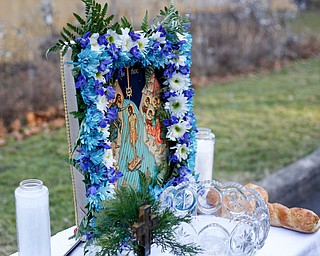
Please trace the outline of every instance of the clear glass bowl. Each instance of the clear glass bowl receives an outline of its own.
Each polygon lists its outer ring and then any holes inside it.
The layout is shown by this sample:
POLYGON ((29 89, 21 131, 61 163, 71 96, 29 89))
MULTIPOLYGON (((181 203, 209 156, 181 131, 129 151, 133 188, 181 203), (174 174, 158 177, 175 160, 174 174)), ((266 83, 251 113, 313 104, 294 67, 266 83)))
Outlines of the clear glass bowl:
POLYGON ((193 216, 191 224, 183 223, 176 230, 176 238, 182 243, 188 243, 193 242, 199 245, 204 251, 201 255, 228 256, 250 256, 255 254, 264 244, 270 229, 270 217, 266 203, 259 193, 253 189, 245 188, 239 184, 233 182, 222 184, 216 181, 208 181, 210 180, 197 183, 182 183, 175 187, 168 187, 161 195, 160 200, 163 208, 170 207, 175 214, 182 216, 191 212, 193 216))

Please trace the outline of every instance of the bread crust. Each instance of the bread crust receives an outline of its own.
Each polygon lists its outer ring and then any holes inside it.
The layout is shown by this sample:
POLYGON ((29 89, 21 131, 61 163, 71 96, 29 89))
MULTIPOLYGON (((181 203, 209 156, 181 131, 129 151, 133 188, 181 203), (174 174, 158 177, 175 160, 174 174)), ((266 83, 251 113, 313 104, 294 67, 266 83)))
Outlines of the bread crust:
POLYGON ((260 186, 251 183, 244 186, 247 188, 251 188, 254 189, 263 197, 267 204, 269 210, 270 218, 270 222, 272 226, 281 227, 305 233, 312 233, 317 232, 320 228, 320 221, 318 215, 312 211, 304 208, 300 208, 296 207, 290 208, 278 203, 268 203, 268 194, 266 190, 260 186))

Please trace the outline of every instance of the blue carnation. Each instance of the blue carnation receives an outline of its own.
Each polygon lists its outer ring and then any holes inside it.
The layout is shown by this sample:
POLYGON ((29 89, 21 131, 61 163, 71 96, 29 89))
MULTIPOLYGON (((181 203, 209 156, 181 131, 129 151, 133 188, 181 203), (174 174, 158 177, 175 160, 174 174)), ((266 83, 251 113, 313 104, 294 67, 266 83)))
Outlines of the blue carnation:
POLYGON ((92 50, 85 48, 87 49, 82 50, 78 55, 78 61, 80 65, 81 74, 87 77, 94 77, 94 76, 98 71, 98 67, 100 63, 99 58, 99 54, 95 51, 90 51, 92 50))

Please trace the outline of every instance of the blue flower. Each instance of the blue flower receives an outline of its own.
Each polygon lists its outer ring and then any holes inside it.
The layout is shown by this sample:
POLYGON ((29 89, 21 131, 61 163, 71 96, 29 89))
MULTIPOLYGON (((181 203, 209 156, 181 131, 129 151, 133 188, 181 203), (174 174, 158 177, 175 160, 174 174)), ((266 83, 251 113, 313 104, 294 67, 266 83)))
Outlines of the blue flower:
POLYGON ((108 172, 108 181, 112 184, 113 184, 119 179, 122 177, 123 177, 123 173, 119 172, 120 171, 115 171, 115 169, 113 168, 111 169, 110 167, 110 170, 108 172))
POLYGON ((183 92, 186 98, 189 100, 193 97, 194 93, 194 89, 192 88, 189 89, 183 92))
POLYGON ((165 43, 162 49, 162 53, 166 56, 169 56, 172 51, 172 47, 171 44, 167 43, 165 43))
POLYGON ((103 96, 104 94, 104 92, 103 83, 97 80, 95 80, 95 90, 97 94, 98 95, 103 96))
POLYGON ((156 30, 158 32, 160 32, 160 37, 166 37, 166 33, 161 24, 156 30))
POLYGON ((99 123, 99 127, 102 128, 106 128, 108 124, 108 120, 106 119, 102 119, 99 123))
POLYGON ((85 85, 87 81, 86 82, 86 77, 82 75, 80 75, 77 77, 77 81, 75 85, 75 86, 77 89, 80 88, 85 85))
POLYGON ((183 66, 181 67, 180 65, 179 70, 182 74, 186 75, 190 73, 190 69, 188 65, 183 66))
POLYGON ((106 88, 105 93, 107 100, 113 100, 115 98, 116 90, 114 87, 110 86, 109 86, 107 87, 106 88))
POLYGON ((162 96, 163 99, 167 99, 171 97, 171 95, 169 91, 165 91, 162 96))
POLYGON ((156 50, 157 51, 161 49, 160 46, 160 42, 155 41, 153 44, 151 49, 153 54, 156 54, 156 50))
POLYGON ((166 126, 167 127, 172 125, 171 122, 171 120, 169 119, 165 119, 163 122, 164 126, 166 126))
POLYGON ((111 146, 107 143, 104 141, 100 141, 100 142, 99 146, 105 149, 111 149, 111 146))
POLYGON ((106 71, 110 63, 111 65, 112 61, 110 59, 106 59, 102 61, 101 61, 99 66, 98 69, 98 70, 103 72, 106 71))
POLYGON ((85 48, 87 49, 82 50, 78 55, 78 62, 80 65, 81 74, 87 77, 93 77, 98 71, 98 67, 100 63, 99 58, 99 54, 95 51, 90 51, 92 50, 85 48))
POLYGON ((87 198, 89 195, 96 195, 97 193, 97 189, 98 191, 99 186, 98 184, 94 184, 90 186, 87 191, 86 194, 87 198))
POLYGON ((190 143, 190 137, 189 133, 186 133, 177 141, 181 144, 187 144, 188 147, 190 143))
POLYGON ((138 48, 138 46, 135 46, 131 48, 130 53, 137 59, 139 59, 141 56, 140 52, 138 48))
POLYGON ((108 41, 106 37, 110 35, 108 34, 103 34, 105 35, 100 35, 98 39, 99 40, 97 40, 99 45, 106 45, 107 46, 108 45, 108 41))
POLYGON ((86 48, 86 47, 90 42, 89 38, 91 35, 90 31, 89 33, 88 31, 87 33, 85 33, 83 37, 79 38, 76 39, 76 42, 77 40, 80 44, 81 48, 86 48))
POLYGON ((139 33, 136 33, 132 31, 133 32, 129 32, 129 34, 132 40, 135 42, 142 37, 141 36, 139 33))
POLYGON ((188 168, 187 166, 180 166, 178 169, 178 174, 179 172, 180 176, 186 176, 190 174, 191 172, 188 168))
POLYGON ((174 154, 169 154, 168 157, 169 162, 171 162, 178 163, 179 161, 178 157, 174 154))
POLYGON ((119 57, 120 49, 116 47, 116 45, 115 44, 111 44, 108 50, 108 52, 113 60, 116 61, 120 58, 119 57))
POLYGON ((172 63, 168 64, 170 65, 167 65, 163 75, 168 78, 172 78, 174 72, 175 74, 176 70, 176 65, 172 63))
POLYGON ((107 112, 107 117, 106 115, 107 120, 111 121, 112 120, 116 120, 117 118, 118 109, 116 108, 109 108, 107 112))
MULTIPOLYGON (((100 164, 103 160, 103 156, 104 150, 103 148, 97 148, 97 149, 90 152, 90 159, 92 163, 96 166, 100 164)), ((101 143, 100 142, 98 139, 97 143, 98 141, 97 147, 99 147, 101 143)), ((97 172, 97 169, 95 169, 95 172, 97 172)))
POLYGON ((84 171, 88 170, 90 162, 90 156, 85 153, 84 150, 78 150, 77 152, 81 153, 81 154, 77 159, 76 157, 76 161, 80 163, 80 169, 84 171))
POLYGON ((95 130, 98 126, 100 122, 103 118, 103 116, 101 112, 97 110, 98 109, 94 106, 92 106, 87 109, 86 118, 84 124, 87 127, 89 127, 89 130, 95 130))
POLYGON ((164 188, 162 188, 157 185, 153 187, 150 184, 149 189, 150 193, 153 199, 156 199, 154 200, 158 201, 160 196, 164 190, 164 188))
POLYGON ((175 116, 172 116, 170 122, 171 120, 171 125, 178 124, 179 123, 179 119, 175 116))
POLYGON ((83 100, 85 104, 89 105, 94 102, 95 102, 97 97, 97 93, 96 93, 94 85, 95 81, 94 79, 91 79, 82 87, 80 92, 83 100))

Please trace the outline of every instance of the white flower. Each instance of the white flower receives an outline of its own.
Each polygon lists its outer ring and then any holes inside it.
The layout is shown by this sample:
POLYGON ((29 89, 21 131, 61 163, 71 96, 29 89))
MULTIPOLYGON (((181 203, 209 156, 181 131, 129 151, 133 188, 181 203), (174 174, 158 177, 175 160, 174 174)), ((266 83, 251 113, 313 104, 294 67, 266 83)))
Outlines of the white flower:
POLYGON ((149 41, 149 40, 147 37, 146 38, 144 33, 141 33, 141 35, 140 39, 138 39, 136 43, 137 43, 138 48, 140 51, 141 52, 144 54, 146 53, 147 48, 149 41))
POLYGON ((96 103, 97 109, 101 111, 102 112, 104 112, 106 109, 108 102, 108 101, 105 95, 98 95, 97 97, 97 101, 96 103))
POLYGON ((177 33, 178 38, 181 42, 182 41, 186 39, 185 34, 183 34, 177 33))
POLYGON ((134 46, 134 42, 130 36, 129 33, 130 32, 129 28, 124 28, 126 29, 121 29, 122 31, 122 35, 119 35, 121 41, 121 45, 122 51, 130 51, 133 46, 134 46))
POLYGON ((103 163, 105 166, 109 168, 113 166, 113 164, 117 161, 113 158, 113 154, 112 149, 104 149, 103 159, 103 163))
POLYGON ((170 113, 178 118, 180 118, 184 117, 188 110, 188 106, 187 103, 188 99, 182 94, 178 94, 177 96, 173 96, 168 99, 168 102, 165 103, 165 109, 170 111, 170 113))
POLYGON ((108 72, 101 73, 103 72, 100 72, 96 73, 94 77, 96 81, 97 79, 98 81, 103 83, 104 85, 106 82, 106 80, 104 76, 103 75, 108 72))
POLYGON ((169 83, 170 89, 173 91, 177 92, 185 90, 187 90, 190 83, 189 77, 183 75, 183 74, 176 72, 172 75, 172 78, 169 78, 166 83, 169 83))
POLYGON ((176 58, 173 60, 176 65, 176 67, 183 66, 185 66, 185 64, 187 60, 186 56, 182 55, 179 55, 178 58, 176 58))
POLYGON ((157 31, 151 38, 155 41, 159 42, 161 44, 165 44, 166 42, 166 37, 161 37, 161 32, 157 31))
POLYGON ((110 133, 110 126, 108 123, 107 126, 104 128, 99 127, 98 130, 103 133, 103 138, 107 139, 108 137, 109 139, 110 133))
POLYGON ((186 144, 178 144, 174 147, 171 147, 171 149, 176 149, 175 155, 176 155, 180 163, 183 160, 187 159, 188 155, 188 149, 186 144))
POLYGON ((121 40, 118 34, 114 31, 110 29, 107 32, 108 35, 109 33, 109 36, 107 36, 107 40, 109 44, 114 44, 118 47, 121 47, 121 40))
POLYGON ((166 136, 166 137, 172 141, 175 141, 180 138, 190 129, 190 125, 188 122, 184 121, 179 121, 179 123, 173 125, 168 127, 168 132, 166 136))
POLYGON ((99 45, 97 39, 98 41, 99 35, 98 33, 95 33, 91 35, 89 39, 90 41, 91 49, 92 51, 96 51, 100 52, 102 47, 99 45))

